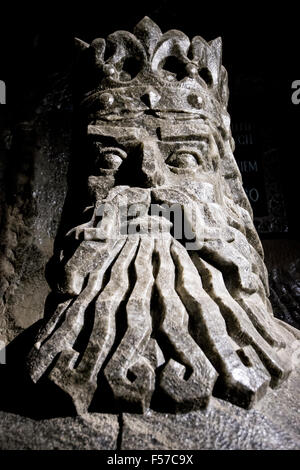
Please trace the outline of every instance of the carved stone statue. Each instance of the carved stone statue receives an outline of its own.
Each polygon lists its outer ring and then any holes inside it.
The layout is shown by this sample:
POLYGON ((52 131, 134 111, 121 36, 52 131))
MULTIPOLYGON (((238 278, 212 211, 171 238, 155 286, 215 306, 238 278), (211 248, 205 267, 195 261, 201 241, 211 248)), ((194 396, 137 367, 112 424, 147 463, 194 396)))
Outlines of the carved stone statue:
POLYGON ((208 42, 199 36, 190 39, 180 31, 172 30, 162 34, 158 26, 146 17, 135 28, 133 34, 119 30, 105 39, 96 39, 90 45, 77 39, 80 52, 76 67, 75 99, 78 134, 74 135, 77 174, 87 185, 88 199, 80 188, 76 196, 86 207, 80 223, 67 232, 59 251, 60 268, 57 272, 56 287, 60 300, 52 316, 46 319, 28 359, 30 374, 35 382, 45 375, 71 397, 78 413, 88 411, 96 392, 101 402, 101 389, 107 387, 120 409, 142 412, 155 403, 181 411, 206 407, 212 394, 246 408, 252 407, 272 387, 276 387, 287 378, 293 367, 293 352, 299 343, 299 331, 274 318, 268 298, 268 278, 261 244, 253 224, 251 208, 242 186, 241 176, 233 155, 234 145, 230 129, 230 119, 226 110, 228 98, 227 72, 221 64, 221 38, 208 42))

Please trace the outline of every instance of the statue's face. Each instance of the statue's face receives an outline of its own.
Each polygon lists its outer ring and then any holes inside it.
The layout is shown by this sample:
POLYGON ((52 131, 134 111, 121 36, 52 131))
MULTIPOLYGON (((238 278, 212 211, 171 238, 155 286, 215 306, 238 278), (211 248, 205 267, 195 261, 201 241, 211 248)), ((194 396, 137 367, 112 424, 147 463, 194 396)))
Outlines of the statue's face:
POLYGON ((195 122, 164 123, 161 119, 158 124, 154 123, 146 128, 108 125, 90 125, 88 131, 93 149, 93 155, 95 166, 95 172, 101 175, 114 175, 115 185, 125 185, 133 187, 150 188, 156 188, 162 186, 183 186, 191 182, 215 181, 218 177, 219 163, 219 152, 209 126, 195 122))
POLYGON ((138 204, 140 209, 141 203, 148 207, 143 211, 149 215, 149 206, 164 204, 171 206, 177 204, 187 213, 187 206, 204 206, 209 203, 217 203, 222 205, 222 193, 220 181, 220 154, 210 127, 206 124, 195 120, 167 123, 162 120, 149 119, 143 127, 111 125, 90 125, 88 129, 89 143, 92 148, 93 174, 111 179, 110 195, 126 195, 128 205, 138 204), (134 187, 134 191, 129 190, 134 187))
POLYGON ((288 373, 288 367, 270 346, 282 347, 284 341, 281 332, 269 327, 271 319, 266 297, 265 268, 253 246, 255 242, 249 212, 233 202, 225 179, 236 175, 221 135, 212 125, 196 119, 158 119, 148 115, 133 123, 129 120, 98 122, 88 126, 90 169, 89 185, 93 202, 91 220, 72 229, 80 242, 71 257, 63 259, 65 274, 59 291, 77 299, 67 307, 66 320, 39 350, 40 358, 33 370, 34 378, 48 367, 57 352, 63 351, 51 374, 51 379, 71 395, 78 410, 86 411, 98 386, 105 377, 116 400, 130 409, 145 410, 162 392, 176 409, 185 410, 205 406, 213 393, 217 377, 222 396, 244 406, 250 406, 266 391, 271 379, 268 370, 272 369, 274 384, 288 373), (79 367, 73 368, 79 354, 72 348, 64 350, 65 344, 73 344, 79 334, 86 310, 94 311, 94 321, 88 344, 82 352, 79 367), (180 209, 171 220, 164 211, 166 207, 180 209), (71 371, 67 381, 64 377, 66 363, 71 371), (121 215, 124 207, 128 208, 125 220, 121 215), (121 323, 126 317, 126 329, 121 323), (153 205, 159 210, 153 214, 153 205))

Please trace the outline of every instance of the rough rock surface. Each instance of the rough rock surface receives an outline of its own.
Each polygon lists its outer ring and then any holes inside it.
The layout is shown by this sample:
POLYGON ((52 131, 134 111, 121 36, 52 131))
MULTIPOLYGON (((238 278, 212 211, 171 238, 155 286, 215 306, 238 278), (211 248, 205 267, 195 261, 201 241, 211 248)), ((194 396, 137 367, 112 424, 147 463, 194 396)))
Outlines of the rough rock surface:
POLYGON ((119 430, 118 418, 113 415, 104 415, 90 414, 78 417, 58 418, 46 420, 35 420, 16 415, 10 413, 0 412, 0 450, 111 450, 116 449, 119 430))
POLYGON ((128 414, 123 415, 122 444, 121 449, 200 449, 223 450, 263 450, 300 449, 300 413, 299 394, 300 376, 297 372, 279 389, 270 391, 255 410, 246 411, 222 400, 213 399, 207 410, 175 415, 160 414, 152 411, 144 416, 128 414))
POLYGON ((273 307, 274 315, 278 318, 288 323, 296 328, 300 329, 300 260, 299 256, 300 252, 300 240, 264 240, 264 246, 266 257, 266 263, 268 267, 270 288, 270 300, 273 307))
POLYGON ((0 200, 1 204, 0 219, 0 338, 6 345, 25 329, 43 317, 46 298, 50 291, 45 275, 45 268, 53 252, 54 240, 58 230, 67 188, 67 174, 70 152, 71 123, 70 112, 70 95, 65 80, 53 80, 51 91, 46 94, 32 116, 28 116, 28 120, 12 124, 7 122, 1 132, 2 144, 0 148, 1 163, 0 170, 0 200))
POLYGON ((71 450, 121 449, 126 450, 192 450, 199 449, 222 450, 300 450, 300 373, 295 373, 279 389, 269 391, 267 395, 260 403, 256 410, 248 411, 214 398, 206 410, 177 415, 148 411, 145 415, 127 414, 121 416, 91 413, 78 417, 69 417, 37 420, 7 412, 0 412, 0 449, 27 449, 44 450, 48 449, 71 450))

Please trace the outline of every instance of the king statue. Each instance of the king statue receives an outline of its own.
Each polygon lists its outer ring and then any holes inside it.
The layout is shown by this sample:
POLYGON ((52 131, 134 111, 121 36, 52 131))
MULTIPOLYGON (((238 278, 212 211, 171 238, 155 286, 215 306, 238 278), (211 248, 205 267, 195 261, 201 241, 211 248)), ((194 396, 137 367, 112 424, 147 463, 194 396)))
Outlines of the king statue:
POLYGON ((221 62, 222 45, 220 37, 207 43, 200 35, 190 39, 180 31, 171 30, 163 34, 157 25, 146 17, 135 26, 134 33, 118 31, 103 39, 96 39, 90 44, 76 39, 79 52, 74 69, 74 139, 73 186, 70 180, 69 208, 73 225, 65 226, 65 233, 57 250, 57 268, 53 286, 58 300, 51 316, 44 321, 27 361, 30 376, 35 383, 44 375, 70 396, 78 414, 87 413, 93 400, 95 409, 104 407, 108 391, 112 400, 121 411, 144 412, 150 408, 180 412, 207 407, 211 397, 216 396, 242 407, 251 408, 265 395, 269 387, 277 387, 286 380, 293 368, 292 353, 299 344, 299 332, 274 317, 268 297, 268 277, 261 244, 253 223, 252 210, 242 185, 241 175, 233 155, 234 147, 227 110, 228 94, 227 73, 221 62))

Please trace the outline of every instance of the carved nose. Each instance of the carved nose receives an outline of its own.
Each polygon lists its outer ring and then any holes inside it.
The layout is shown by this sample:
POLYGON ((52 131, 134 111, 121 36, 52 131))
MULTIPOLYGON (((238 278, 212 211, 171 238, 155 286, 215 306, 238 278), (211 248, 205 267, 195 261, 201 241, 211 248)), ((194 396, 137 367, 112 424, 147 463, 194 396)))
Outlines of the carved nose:
POLYGON ((154 187, 161 186, 165 182, 164 173, 164 163, 160 154, 160 152, 157 143, 150 139, 141 142, 139 151, 141 160, 141 182, 144 187, 154 187))

